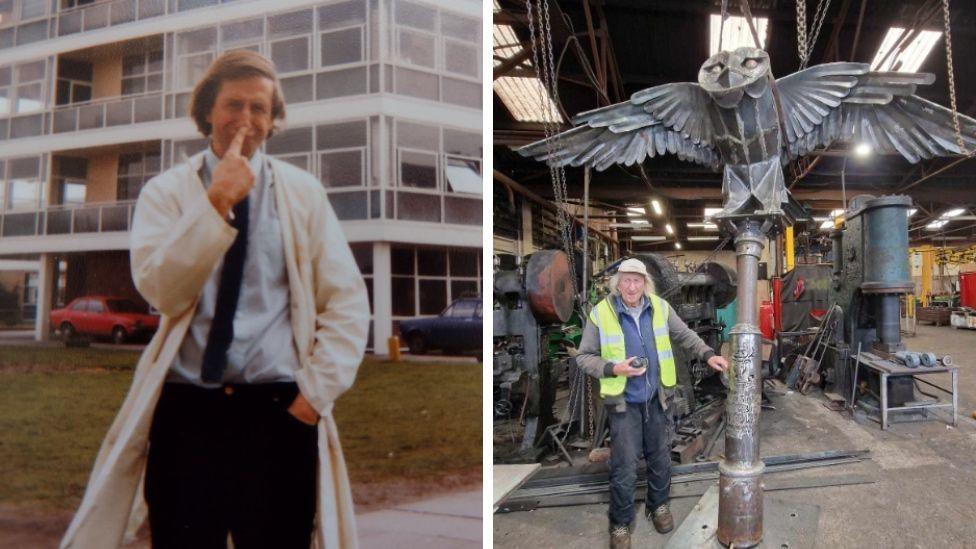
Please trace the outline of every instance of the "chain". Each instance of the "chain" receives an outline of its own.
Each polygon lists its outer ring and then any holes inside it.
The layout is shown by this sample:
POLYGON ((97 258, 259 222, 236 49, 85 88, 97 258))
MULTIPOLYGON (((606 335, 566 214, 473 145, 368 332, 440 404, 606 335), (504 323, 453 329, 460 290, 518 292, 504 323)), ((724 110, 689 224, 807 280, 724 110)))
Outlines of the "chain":
MULTIPOLYGON (((558 83, 555 76, 555 66, 552 46, 549 0, 537 0, 534 6, 531 0, 526 0, 527 19, 533 51, 533 57, 538 75, 545 91, 555 106, 558 96, 558 83), (543 35, 542 41, 536 36, 536 24, 543 35)), ((562 244, 569 260, 571 280, 576 294, 576 274, 571 235, 572 219, 567 209, 567 200, 568 194, 564 167, 557 166, 550 161, 549 165, 554 197, 557 207, 557 216, 562 244)), ((550 159, 556 150, 560 148, 558 128, 553 120, 544 96, 540 96, 540 101, 547 152, 550 159)))
POLYGON ((594 413, 594 400, 592 390, 592 379, 588 374, 586 377, 586 396, 588 407, 588 440, 593 441, 594 439, 595 424, 594 413))
POLYGON ((797 22, 798 52, 800 59, 800 70, 806 68, 821 30, 824 21, 829 10, 830 0, 819 0, 816 11, 813 18, 813 22, 809 37, 807 33, 806 6, 805 0, 797 0, 797 22))
POLYGON ((723 46, 724 30, 725 23, 728 15, 727 13, 728 9, 727 4, 729 0, 722 0, 721 7, 721 13, 719 41, 718 50, 719 52, 723 51, 722 46, 723 46))
POLYGON ((806 10, 806 0, 796 0, 797 34, 797 40, 798 56, 802 67, 808 57, 807 50, 807 33, 806 10))
POLYGON ((948 83, 954 130, 957 143, 961 154, 966 155, 968 154, 962 135, 957 106, 956 88, 954 79, 953 58, 950 28, 950 19, 949 0, 942 0, 945 32, 945 39, 947 62, 948 83))

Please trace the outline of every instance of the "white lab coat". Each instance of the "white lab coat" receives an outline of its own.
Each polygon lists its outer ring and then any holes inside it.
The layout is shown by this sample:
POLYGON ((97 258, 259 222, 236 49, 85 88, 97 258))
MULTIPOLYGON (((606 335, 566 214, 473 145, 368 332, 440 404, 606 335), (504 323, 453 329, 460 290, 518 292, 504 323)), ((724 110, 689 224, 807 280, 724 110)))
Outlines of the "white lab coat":
MULTIPOLYGON (((236 232, 211 206, 198 175, 203 158, 202 152, 150 181, 142 191, 136 208, 131 235, 131 270, 137 289, 162 315, 160 327, 138 362, 131 387, 99 450, 83 500, 62 541, 62 548, 102 549, 120 546, 146 518, 142 489, 151 419, 169 367, 180 346, 192 318, 203 285, 234 240, 236 232)), ((366 287, 322 185, 312 175, 285 162, 271 158, 274 194, 281 223, 290 294, 292 327, 302 367, 294 373, 301 393, 321 415, 318 427, 319 458, 316 530, 311 547, 344 549, 357 548, 353 501, 332 409, 334 401, 352 385, 364 352, 370 315, 366 287)))

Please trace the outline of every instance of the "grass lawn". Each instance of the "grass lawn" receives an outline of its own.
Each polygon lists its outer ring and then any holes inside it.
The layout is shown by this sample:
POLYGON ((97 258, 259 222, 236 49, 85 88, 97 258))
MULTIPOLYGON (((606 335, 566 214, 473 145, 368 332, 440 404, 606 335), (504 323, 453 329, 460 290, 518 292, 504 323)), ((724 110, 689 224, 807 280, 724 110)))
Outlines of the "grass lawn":
MULTIPOLYGON (((36 348, 0 346, 0 503, 39 509, 73 509, 81 499, 97 449, 129 386, 137 353, 90 349, 36 348)), ((406 481, 432 482, 441 477, 481 470, 481 365, 465 364, 386 363, 371 359, 364 361, 354 388, 337 402, 335 415, 354 487, 406 481)))

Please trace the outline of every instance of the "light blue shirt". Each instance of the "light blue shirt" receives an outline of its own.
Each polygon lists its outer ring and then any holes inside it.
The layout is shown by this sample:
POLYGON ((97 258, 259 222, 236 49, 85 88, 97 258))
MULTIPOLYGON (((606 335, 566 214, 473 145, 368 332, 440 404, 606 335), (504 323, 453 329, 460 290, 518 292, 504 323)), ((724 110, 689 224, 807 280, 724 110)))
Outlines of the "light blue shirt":
MULTIPOLYGON (((241 290, 233 323, 234 337, 227 354, 227 365, 223 377, 223 383, 246 383, 251 384, 294 381, 293 373, 300 365, 291 325, 289 287, 284 255, 282 232, 273 191, 274 182, 267 159, 259 152, 255 152, 249 162, 256 183, 249 193, 249 221, 247 246, 241 290)), ((213 388, 221 385, 201 381, 202 358, 213 318, 222 264, 221 260, 205 283, 196 311, 168 375, 167 381, 188 383, 213 388)), ((219 160, 208 146, 200 172, 201 180, 207 189, 211 183, 211 175, 219 160)))

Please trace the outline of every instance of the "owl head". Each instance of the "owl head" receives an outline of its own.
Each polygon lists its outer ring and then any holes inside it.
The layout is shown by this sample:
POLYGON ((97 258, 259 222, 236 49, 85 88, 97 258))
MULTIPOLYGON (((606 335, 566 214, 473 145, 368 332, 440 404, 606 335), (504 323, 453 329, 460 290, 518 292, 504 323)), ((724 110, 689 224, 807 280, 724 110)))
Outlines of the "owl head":
POLYGON ((701 87, 723 108, 731 108, 737 106, 744 92, 755 98, 760 97, 768 88, 769 55, 759 48, 741 47, 733 51, 722 51, 713 55, 701 66, 698 79, 701 87))

